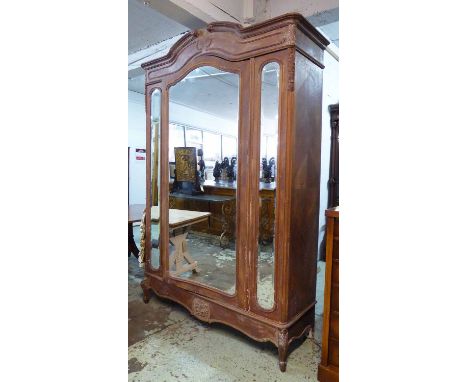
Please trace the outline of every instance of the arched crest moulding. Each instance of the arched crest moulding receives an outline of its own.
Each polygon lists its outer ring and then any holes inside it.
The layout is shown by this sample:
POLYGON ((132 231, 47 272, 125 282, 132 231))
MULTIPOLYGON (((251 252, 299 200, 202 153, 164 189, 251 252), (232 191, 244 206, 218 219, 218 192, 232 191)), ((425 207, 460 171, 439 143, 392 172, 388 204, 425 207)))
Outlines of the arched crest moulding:
POLYGON ((231 61, 239 61, 262 55, 289 47, 294 47, 317 65, 323 69, 322 52, 329 43, 301 14, 288 14, 262 23, 243 28, 240 24, 229 22, 216 22, 208 25, 206 29, 195 30, 185 35, 172 46, 167 55, 143 64, 142 68, 146 70, 148 84, 162 75, 166 75, 178 70, 183 61, 187 61, 199 55, 206 54, 222 58, 231 61), (307 38, 313 41, 315 46, 311 47, 304 43, 307 38))

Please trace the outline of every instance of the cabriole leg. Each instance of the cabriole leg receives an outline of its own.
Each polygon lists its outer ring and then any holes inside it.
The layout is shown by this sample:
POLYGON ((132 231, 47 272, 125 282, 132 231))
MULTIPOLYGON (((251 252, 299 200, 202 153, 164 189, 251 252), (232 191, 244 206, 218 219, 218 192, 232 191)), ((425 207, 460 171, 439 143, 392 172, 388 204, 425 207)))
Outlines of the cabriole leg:
POLYGON ((288 332, 286 329, 282 329, 282 330, 278 332, 278 341, 279 361, 279 365, 281 372, 285 372, 286 370, 287 363, 286 358, 287 360, 288 344, 289 341, 288 336, 288 332))
POLYGON ((145 279, 141 282, 141 284, 140 285, 143 291, 143 300, 146 305, 149 301, 150 297, 150 293, 149 280, 145 279))

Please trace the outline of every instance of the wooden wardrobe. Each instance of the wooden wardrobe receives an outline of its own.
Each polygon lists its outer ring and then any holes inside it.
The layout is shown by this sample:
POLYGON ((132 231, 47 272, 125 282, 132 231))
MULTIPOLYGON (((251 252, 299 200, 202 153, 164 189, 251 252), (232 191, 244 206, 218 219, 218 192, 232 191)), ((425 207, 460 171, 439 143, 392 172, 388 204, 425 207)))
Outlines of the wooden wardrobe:
MULTIPOLYGON (((145 277, 141 285, 147 303, 151 292, 181 304, 194 316, 205 322, 219 322, 235 328, 256 341, 269 341, 279 348, 279 369, 286 371, 288 347, 292 341, 305 335, 314 327, 320 184, 323 50, 329 43, 301 14, 288 14, 245 28, 235 23, 217 22, 183 36, 165 56, 143 64, 146 76, 147 148, 147 201, 145 223, 145 252, 145 277), (177 131, 172 122, 188 118, 184 104, 187 99, 195 105, 194 110, 205 109, 210 111, 204 117, 228 122, 216 126, 235 135, 237 168, 234 200, 231 193, 224 198, 210 199, 213 204, 219 199, 219 214, 233 218, 231 250, 218 248, 216 241, 197 233, 195 226, 175 220, 170 183, 169 164, 177 131), (261 211, 265 204, 262 198, 261 181, 262 158, 274 159, 274 183, 270 183, 275 205, 270 230, 273 234, 268 242, 261 241, 262 224, 261 211), (175 246, 182 245, 174 237, 187 241, 180 248, 181 253, 192 245, 200 252, 205 251, 202 243, 206 243, 206 253, 191 264, 190 272, 174 271, 175 246), (235 261, 205 276, 205 272, 214 255, 219 261, 230 256, 235 261), (230 279, 221 272, 234 269, 232 289, 216 287, 217 278, 230 279), (270 306, 260 303, 264 289, 271 297, 270 306), (233 104, 224 117, 216 109, 224 109, 224 103, 233 104), (262 275, 263 269, 272 271, 270 276, 262 275), (238 117, 228 120, 227 114, 238 117)), ((214 217, 210 212, 200 212, 197 223, 214 217)), ((184 197, 203 201, 207 196, 199 192, 184 197)), ((202 135, 217 140, 206 131, 202 135)))

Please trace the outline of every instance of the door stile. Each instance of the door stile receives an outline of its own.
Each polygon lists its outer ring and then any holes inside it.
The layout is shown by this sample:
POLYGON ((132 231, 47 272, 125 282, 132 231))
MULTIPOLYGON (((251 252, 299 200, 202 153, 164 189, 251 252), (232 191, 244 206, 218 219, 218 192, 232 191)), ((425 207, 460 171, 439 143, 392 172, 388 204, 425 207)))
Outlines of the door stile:
POLYGON ((161 158, 160 165, 161 176, 160 197, 161 202, 160 209, 160 267, 162 271, 163 278, 166 279, 169 273, 168 263, 169 265, 169 199, 168 197, 169 181, 167 174, 169 174, 168 153, 168 148, 169 144, 168 140, 169 130, 169 96, 166 82, 164 82, 162 88, 161 122, 161 135, 160 154, 161 158))

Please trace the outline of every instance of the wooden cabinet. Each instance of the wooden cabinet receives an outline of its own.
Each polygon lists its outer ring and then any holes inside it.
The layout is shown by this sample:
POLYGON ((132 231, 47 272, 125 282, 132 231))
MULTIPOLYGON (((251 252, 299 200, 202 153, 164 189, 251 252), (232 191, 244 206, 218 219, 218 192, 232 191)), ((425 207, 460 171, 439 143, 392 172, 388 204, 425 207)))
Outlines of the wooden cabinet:
MULTIPOLYGON (((292 341, 305 335, 314 325, 320 183, 323 51, 329 42, 300 14, 288 14, 245 28, 233 23, 216 22, 182 37, 170 50, 167 55, 144 64, 147 120, 147 212, 153 203, 159 206, 158 220, 146 214, 145 227, 145 258, 144 301, 148 301, 151 291, 157 295, 180 303, 196 317, 206 322, 220 322, 236 329, 257 341, 269 341, 279 348, 279 368, 285 372, 288 347, 292 341), (233 137, 229 144, 223 145, 223 154, 236 159, 236 188, 222 192, 209 187, 202 190, 203 195, 224 194, 236 198, 220 212, 233 216, 232 235, 221 247, 212 234, 218 234, 222 227, 213 222, 213 232, 201 233, 188 221, 171 224, 172 209, 179 209, 179 218, 190 203, 170 201, 176 197, 170 190, 169 168, 170 152, 178 138, 169 127, 170 123, 182 123, 205 130, 203 138, 215 140, 208 132, 233 137), (275 190, 268 190, 261 184, 268 173, 274 174, 275 190), (179 260, 189 262, 184 267, 176 268, 179 260)), ((219 215, 218 207, 198 208, 205 211, 203 224, 219 215)), ((194 134, 184 140, 197 149, 207 143, 194 134)), ((205 160, 211 151, 204 146, 205 160)))
POLYGON ((323 323, 322 346, 322 355, 321 362, 318 369, 318 379, 322 382, 334 382, 339 380, 339 207, 336 207, 326 210, 326 217, 327 221, 326 230, 326 269, 324 295, 324 308, 323 323))
MULTIPOLYGON (((233 224, 231 216, 224 213, 227 210, 222 206, 230 201, 230 198, 235 199, 237 191, 237 182, 219 181, 217 182, 208 180, 201 183, 204 190, 203 195, 213 195, 220 198, 217 201, 215 198, 206 200, 202 198, 177 197, 171 193, 169 203, 170 208, 176 207, 181 209, 185 209, 199 211, 209 211, 211 214, 210 218, 205 222, 192 226, 193 230, 204 232, 215 235, 221 235, 225 232, 226 228, 232 231, 233 224)), ((275 189, 275 183, 268 183, 260 182, 260 237, 263 242, 271 242, 273 239, 275 189)), ((172 190, 171 184, 169 189, 172 190)), ((235 233, 231 232, 232 236, 235 233)))

